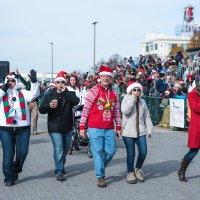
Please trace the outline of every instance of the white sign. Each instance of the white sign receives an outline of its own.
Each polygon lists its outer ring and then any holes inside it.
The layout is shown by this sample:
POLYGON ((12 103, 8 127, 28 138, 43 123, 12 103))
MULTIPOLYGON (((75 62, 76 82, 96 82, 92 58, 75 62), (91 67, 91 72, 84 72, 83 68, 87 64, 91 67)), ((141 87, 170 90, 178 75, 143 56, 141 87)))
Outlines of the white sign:
POLYGON ((174 98, 170 99, 170 126, 175 127, 177 127, 184 128, 185 124, 185 104, 184 106, 185 102, 184 99, 172 99, 174 98))

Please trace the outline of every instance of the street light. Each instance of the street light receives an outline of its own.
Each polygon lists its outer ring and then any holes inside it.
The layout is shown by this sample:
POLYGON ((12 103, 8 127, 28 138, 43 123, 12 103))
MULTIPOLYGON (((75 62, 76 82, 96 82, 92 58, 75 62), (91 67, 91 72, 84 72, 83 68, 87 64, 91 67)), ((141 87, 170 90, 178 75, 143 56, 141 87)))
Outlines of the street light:
POLYGON ((53 42, 50 43, 51 47, 51 78, 52 80, 51 81, 53 82, 53 70, 54 72, 53 67, 53 42))
POLYGON ((95 22, 91 23, 94 25, 94 44, 93 57, 93 66, 95 70, 96 64, 95 58, 96 54, 95 56, 96 52, 96 24, 99 22, 95 22))

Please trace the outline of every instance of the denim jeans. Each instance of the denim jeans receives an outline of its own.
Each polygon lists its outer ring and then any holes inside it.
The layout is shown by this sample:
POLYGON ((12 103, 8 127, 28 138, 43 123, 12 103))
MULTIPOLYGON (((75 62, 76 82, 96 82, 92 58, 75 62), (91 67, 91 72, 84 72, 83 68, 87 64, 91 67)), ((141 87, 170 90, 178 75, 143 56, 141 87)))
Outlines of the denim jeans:
POLYGON ((30 130, 20 131, 14 132, 9 132, 0 130, 0 139, 2 144, 3 154, 3 163, 2 165, 4 177, 5 177, 4 182, 14 181, 14 173, 18 173, 22 172, 22 169, 23 165, 28 153, 29 146, 30 130), (14 162, 14 158, 15 156, 15 160, 14 162))
POLYGON ((135 144, 137 145, 138 149, 138 156, 136 164, 136 168, 139 169, 141 169, 144 161, 146 157, 147 153, 146 135, 144 135, 137 138, 135 138, 127 137, 123 136, 123 141, 124 141, 127 153, 127 160, 126 158, 127 164, 127 173, 132 172, 134 171, 134 167, 135 151, 135 144))
POLYGON ((66 157, 68 152, 70 148, 72 137, 72 135, 71 130, 70 132, 64 133, 50 133, 50 135, 53 145, 54 154, 55 172, 56 176, 61 175, 65 173, 64 166, 66 161, 66 157))
POLYGON ((95 173, 97 178, 104 177, 105 175, 105 169, 108 164, 111 160, 113 156, 115 153, 115 133, 113 129, 103 129, 93 128, 89 128, 88 130, 88 134, 94 163, 95 169, 95 173))
POLYGON ((184 159, 190 162, 190 160, 191 162, 193 158, 198 154, 199 148, 190 148, 189 152, 184 156, 184 159))

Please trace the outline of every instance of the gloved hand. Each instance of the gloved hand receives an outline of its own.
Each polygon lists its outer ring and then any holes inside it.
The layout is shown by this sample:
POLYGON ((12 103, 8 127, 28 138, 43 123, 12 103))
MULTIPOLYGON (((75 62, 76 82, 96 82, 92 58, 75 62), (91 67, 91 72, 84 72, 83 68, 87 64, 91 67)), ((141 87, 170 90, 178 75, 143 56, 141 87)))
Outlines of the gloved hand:
POLYGON ((36 83, 37 81, 36 73, 38 73, 36 71, 32 69, 31 71, 30 69, 30 75, 28 75, 30 79, 30 80, 32 83, 36 83))
POLYGON ((7 91, 10 86, 10 84, 8 82, 2 86, 2 89, 5 93, 7 91))

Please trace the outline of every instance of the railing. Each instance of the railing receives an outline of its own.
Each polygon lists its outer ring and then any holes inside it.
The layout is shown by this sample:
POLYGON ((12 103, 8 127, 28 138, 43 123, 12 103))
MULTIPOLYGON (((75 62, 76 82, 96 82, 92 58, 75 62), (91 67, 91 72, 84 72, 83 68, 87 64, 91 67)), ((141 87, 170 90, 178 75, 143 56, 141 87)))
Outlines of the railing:
MULTIPOLYGON (((154 125, 158 125, 161 121, 164 113, 165 107, 166 109, 168 105, 169 107, 169 99, 166 99, 159 97, 143 96, 145 97, 142 97, 145 101, 149 110, 149 111, 151 118, 152 122, 154 125)), ((183 128, 187 128, 188 127, 187 114, 188 114, 187 109, 188 111, 187 104, 187 100, 185 100, 185 117, 184 115, 185 123, 185 127, 183 128)), ((169 116, 170 115, 166 116, 169 120, 169 116)))

